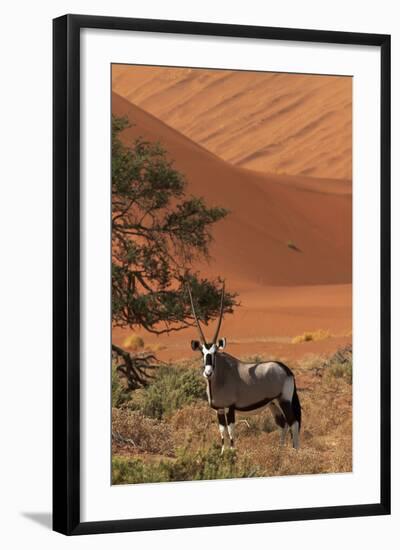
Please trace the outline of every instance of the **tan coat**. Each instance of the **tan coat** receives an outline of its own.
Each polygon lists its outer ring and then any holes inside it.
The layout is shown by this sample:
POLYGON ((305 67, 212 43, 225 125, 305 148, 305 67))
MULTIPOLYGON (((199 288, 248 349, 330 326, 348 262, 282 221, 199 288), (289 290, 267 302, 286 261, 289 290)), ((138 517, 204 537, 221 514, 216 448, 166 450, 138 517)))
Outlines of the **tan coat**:
POLYGON ((238 411, 252 411, 264 406, 274 399, 280 397, 284 389, 284 384, 288 381, 288 377, 294 377, 288 368, 278 362, 244 363, 226 353, 217 352, 215 357, 214 374, 207 382, 207 392, 210 405, 215 409, 234 407, 238 411))

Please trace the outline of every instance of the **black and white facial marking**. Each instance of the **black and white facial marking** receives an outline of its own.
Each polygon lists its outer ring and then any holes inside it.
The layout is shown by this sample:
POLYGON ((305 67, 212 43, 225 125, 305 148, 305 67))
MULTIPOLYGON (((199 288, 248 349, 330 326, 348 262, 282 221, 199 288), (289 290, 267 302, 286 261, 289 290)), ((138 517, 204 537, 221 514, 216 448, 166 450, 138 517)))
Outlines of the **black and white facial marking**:
POLYGON ((208 343, 202 344, 198 341, 192 341, 191 346, 194 351, 199 350, 203 355, 203 360, 204 366, 203 375, 206 379, 210 379, 214 373, 215 369, 215 358, 218 351, 224 349, 226 345, 226 340, 227 339, 223 338, 218 340, 216 344, 212 343, 208 343))

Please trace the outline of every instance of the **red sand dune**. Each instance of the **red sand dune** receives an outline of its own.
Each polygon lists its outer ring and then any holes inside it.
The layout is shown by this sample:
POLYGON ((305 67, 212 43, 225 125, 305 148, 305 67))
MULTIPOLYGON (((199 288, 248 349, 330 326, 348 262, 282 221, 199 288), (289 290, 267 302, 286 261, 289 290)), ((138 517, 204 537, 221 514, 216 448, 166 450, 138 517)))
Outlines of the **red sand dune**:
POLYGON ((231 213, 213 229, 214 242, 211 248, 211 256, 216 260, 204 268, 210 273, 220 274, 241 287, 256 285, 279 285, 342 284, 351 282, 351 194, 341 191, 341 182, 335 187, 335 182, 329 181, 326 186, 334 187, 333 192, 319 191, 326 183, 318 179, 312 183, 314 188, 307 188, 305 178, 267 175, 235 167, 216 157, 139 108, 113 94, 113 113, 120 116, 127 115, 135 125, 124 132, 124 139, 127 143, 140 134, 150 141, 159 140, 168 151, 177 169, 184 173, 188 181, 188 192, 204 197, 208 204, 221 205, 229 209, 231 213), (294 250, 287 245, 291 240, 299 250, 294 250))
POLYGON ((113 65, 113 90, 119 94, 217 155, 232 164, 264 172, 314 176, 352 180, 352 79, 347 77, 278 73, 118 65, 113 65))
MULTIPOLYGON (((351 217, 352 199, 348 182, 298 176, 269 175, 234 166, 219 158, 151 115, 114 93, 111 107, 115 115, 128 117, 134 126, 124 131, 123 138, 127 144, 139 135, 151 141, 160 141, 174 161, 174 166, 186 176, 188 183, 188 193, 204 197, 207 203, 226 207, 231 211, 226 219, 217 223, 214 228, 210 263, 195 266, 204 274, 211 276, 222 275, 229 290, 238 291, 242 306, 224 320, 223 333, 234 342, 236 354, 282 351, 279 346, 287 346, 289 337, 307 330, 326 329, 348 340, 351 327, 351 275, 352 271, 351 236, 351 217), (296 246, 296 250, 288 246, 289 241, 296 246)), ((187 343, 196 333, 189 330, 160 338, 144 334, 146 342, 167 343, 167 350, 159 355, 165 359, 190 354, 187 343)), ((126 333, 115 329, 113 336, 120 343, 126 333)), ((328 347, 333 347, 332 342, 327 342, 328 347)))

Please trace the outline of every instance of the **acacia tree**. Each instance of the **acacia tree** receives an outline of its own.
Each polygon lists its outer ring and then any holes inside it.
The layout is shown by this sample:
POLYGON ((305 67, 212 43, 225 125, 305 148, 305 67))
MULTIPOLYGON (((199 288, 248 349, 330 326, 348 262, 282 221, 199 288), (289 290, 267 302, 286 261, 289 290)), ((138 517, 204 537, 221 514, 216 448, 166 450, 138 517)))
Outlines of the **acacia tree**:
MULTIPOLYGON (((160 143, 150 143, 138 137, 129 147, 122 143, 120 134, 129 125, 127 119, 113 117, 112 126, 112 318, 114 326, 135 328, 139 327, 156 334, 181 330, 194 323, 187 288, 189 283, 195 303, 198 317, 206 324, 219 313, 221 280, 211 281, 201 277, 191 269, 195 259, 208 256, 212 225, 226 216, 228 211, 221 207, 207 207, 202 198, 186 195, 187 181, 174 167, 160 143)), ((145 383, 147 370, 154 356, 140 354, 135 357, 114 343, 112 349, 119 363, 119 368, 126 376, 132 388, 145 383)), ((225 292, 225 312, 231 312, 235 302, 235 295, 225 292)))

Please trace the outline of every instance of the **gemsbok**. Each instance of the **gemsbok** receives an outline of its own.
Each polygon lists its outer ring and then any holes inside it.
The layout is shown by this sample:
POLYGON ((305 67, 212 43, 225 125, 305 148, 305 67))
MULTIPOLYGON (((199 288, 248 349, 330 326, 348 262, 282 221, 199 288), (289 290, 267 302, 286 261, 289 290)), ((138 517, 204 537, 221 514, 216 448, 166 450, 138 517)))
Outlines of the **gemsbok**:
POLYGON ((208 400, 209 404, 217 413, 222 446, 221 453, 224 453, 224 440, 227 429, 230 441, 230 448, 234 447, 235 412, 246 414, 257 412, 265 407, 269 407, 276 423, 280 429, 280 440, 281 446, 285 444, 287 432, 291 432, 294 449, 299 449, 299 433, 301 425, 301 408, 296 388, 294 375, 290 369, 282 363, 277 361, 271 361, 255 363, 246 363, 222 351, 226 346, 226 338, 218 339, 223 316, 224 302, 224 285, 222 286, 219 318, 214 336, 211 342, 206 342, 194 305, 190 287, 188 289, 194 320, 201 340, 192 340, 191 344, 192 350, 202 352, 204 365, 203 375, 206 379, 208 400))

